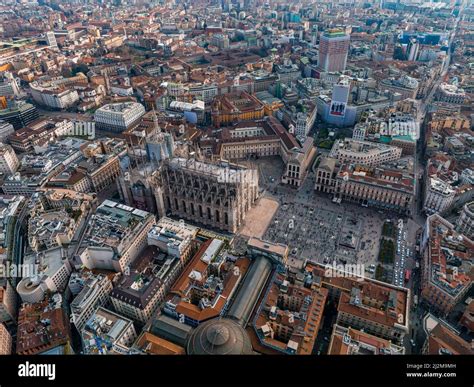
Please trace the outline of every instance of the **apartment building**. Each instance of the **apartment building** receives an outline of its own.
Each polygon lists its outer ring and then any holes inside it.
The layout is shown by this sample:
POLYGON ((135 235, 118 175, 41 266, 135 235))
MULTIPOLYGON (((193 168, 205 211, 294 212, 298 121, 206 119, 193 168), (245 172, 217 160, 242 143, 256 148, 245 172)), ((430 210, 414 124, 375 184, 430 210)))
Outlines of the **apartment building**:
POLYGON ((8 136, 8 142, 16 152, 32 152, 35 146, 49 142, 54 138, 55 122, 54 120, 44 119, 39 119, 29 123, 29 125, 18 130, 8 136))
POLYGON ((117 312, 140 324, 146 324, 164 299, 166 290, 169 286, 170 275, 175 278, 176 273, 181 266, 178 258, 173 258, 160 264, 155 263, 155 259, 159 254, 159 250, 155 247, 149 246, 130 266, 129 272, 124 273, 122 277, 111 293, 111 301, 114 308, 117 312))
POLYGON ((137 336, 135 328, 131 320, 101 306, 95 312, 86 323, 84 327, 81 331, 81 337, 85 354, 92 354, 96 355, 103 354, 128 354, 137 336))
POLYGON ((152 227, 148 234, 148 238, 147 242, 149 246, 155 246, 165 253, 169 256, 177 258, 181 260, 183 264, 188 261, 194 249, 193 241, 198 233, 199 228, 186 223, 183 221, 177 221, 166 217, 164 217, 159 219, 158 223, 152 227))
POLYGON ((49 144, 47 148, 40 154, 28 154, 23 156, 22 161, 22 175, 18 174, 8 177, 3 183, 3 189, 5 193, 12 194, 21 194, 26 196, 30 196, 47 184, 49 180, 59 174, 82 157, 81 148, 85 141, 73 138, 70 138, 49 144))
POLYGON ((328 288, 328 298, 337 305, 337 313, 336 323, 341 326, 355 329, 380 338, 391 341, 398 346, 403 342, 404 337, 409 331, 410 290, 393 286, 386 283, 365 278, 362 282, 358 276, 348 275, 328 275, 326 268, 323 264, 308 261, 303 270, 305 286, 328 288))
POLYGON ((301 70, 298 65, 290 63, 276 64, 274 66, 274 70, 278 77, 278 80, 283 84, 290 84, 297 81, 301 76, 301 70))
POLYGON ((4 121, 0 120, 0 141, 3 142, 7 139, 10 134, 14 133, 14 128, 12 124, 6 121, 4 121))
POLYGON ((265 297, 257 311, 253 325, 260 343, 264 348, 278 353, 287 354, 311 355, 321 325, 328 290, 324 288, 309 289, 297 283, 293 284, 289 282, 286 275, 278 274, 270 284, 265 297))
POLYGON ((47 187, 64 189, 73 191, 86 193, 91 191, 91 182, 87 175, 74 169, 70 170, 68 169, 51 178, 47 183, 47 187))
POLYGON ((85 271, 87 272, 74 272, 71 276, 68 286, 70 290, 75 290, 74 294, 75 296, 70 305, 71 309, 71 321, 75 326, 80 333, 86 323, 98 308, 107 304, 110 300, 110 293, 113 288, 112 282, 107 275, 99 274, 95 275, 91 272, 85 271))
POLYGON ((433 113, 430 120, 428 124, 428 129, 433 131, 450 130, 459 131, 463 131, 469 129, 471 125, 470 120, 466 117, 462 115, 454 115, 456 114, 449 115, 443 114, 433 113))
POLYGON ((437 214, 433 214, 427 218, 421 241, 421 252, 423 259, 421 285, 421 298, 436 311, 443 315, 448 314, 470 289, 472 285, 472 280, 470 276, 472 256, 474 249, 474 241, 457 232, 452 224, 437 214))
POLYGON ((462 105, 466 99, 466 95, 465 91, 461 88, 453 84, 441 83, 436 91, 435 96, 436 100, 442 102, 453 104, 458 104, 462 105))
POLYGON ((306 137, 312 129, 316 119, 317 113, 317 108, 316 104, 312 101, 308 100, 303 100, 301 105, 297 108, 293 106, 289 108, 280 109, 283 111, 283 115, 282 119, 285 124, 293 131, 295 136, 300 137, 306 137))
POLYGON ((345 327, 335 324, 334 325, 329 345, 328 354, 331 355, 401 355, 405 354, 405 349, 402 345, 397 345, 390 340, 384 339, 350 327, 345 327))
POLYGON ((454 201, 456 194, 456 190, 451 185, 444 181, 434 176, 427 176, 425 184, 423 206, 423 210, 428 214, 441 213, 448 209, 454 201))
POLYGON ((155 223, 154 216, 150 213, 120 204, 106 199, 97 209, 90 219, 79 252, 79 256, 80 262, 76 265, 83 265, 89 269, 97 269, 112 270, 118 272, 123 272, 137 257, 147 245, 147 237, 148 233, 155 223))
POLYGON ((423 324, 425 332, 427 332, 427 336, 422 348, 422 354, 427 355, 474 355, 474 349, 471 342, 466 341, 460 336, 460 332, 446 322, 436 317, 433 314, 429 313, 423 318, 423 324))
MULTIPOLYGON (((87 159, 80 162, 77 168, 77 171, 87 176, 90 188, 95 192, 99 192, 115 183, 121 171, 119 158, 115 155, 111 154, 106 154, 87 159)), ((86 184, 85 182, 81 182, 81 184, 86 184)), ((73 184, 77 184, 80 182, 76 182, 73 184)))
POLYGON ((415 99, 417 95, 419 87, 419 82, 415 79, 404 74, 401 78, 391 78, 385 79, 380 82, 379 87, 382 90, 386 90, 391 92, 400 94, 400 100, 409 99, 415 99))
POLYGON ((44 212, 38 212, 28 220, 28 239, 29 245, 33 251, 37 252, 50 249, 59 246, 61 247, 70 244, 78 225, 80 219, 75 220, 75 219, 63 209, 58 210, 52 210, 44 212))
POLYGON ((394 290, 384 292, 383 290, 370 287, 369 285, 361 287, 352 287, 350 293, 342 292, 339 300, 338 307, 337 324, 358 329, 376 336, 389 340, 400 343, 406 333, 405 327, 403 325, 403 315, 397 309, 397 305, 400 300, 396 291, 394 290))
POLYGON ((63 300, 61 294, 57 293, 40 302, 23 304, 19 314, 18 321, 16 348, 16 355, 32 355, 47 354, 64 355, 73 354, 71 343, 72 340, 69 319, 63 306, 63 300))
POLYGON ((12 147, 8 145, 0 143, 0 172, 6 175, 10 175, 14 174, 19 167, 20 163, 12 147))
POLYGON ((76 104, 79 100, 79 96, 76 90, 67 88, 63 86, 57 86, 49 84, 40 84, 37 82, 32 82, 30 85, 31 96, 37 103, 48 108, 61 110, 66 109, 76 104))
POLYGON ((472 240, 474 240, 474 201, 471 201, 463 206, 463 208, 456 222, 456 230, 460 233, 466 236, 472 240))

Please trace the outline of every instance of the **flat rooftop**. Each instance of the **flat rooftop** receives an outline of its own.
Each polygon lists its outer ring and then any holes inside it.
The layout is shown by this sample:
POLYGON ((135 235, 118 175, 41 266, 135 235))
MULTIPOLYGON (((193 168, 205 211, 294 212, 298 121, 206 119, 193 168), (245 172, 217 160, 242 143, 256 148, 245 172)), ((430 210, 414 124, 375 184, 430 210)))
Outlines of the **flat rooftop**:
POLYGON ((83 242, 83 246, 111 247, 119 250, 126 238, 129 237, 152 215, 148 212, 131 207, 108 200, 105 200, 97 209, 95 214, 91 217, 87 231, 83 242))
POLYGON ((84 349, 85 353, 94 354, 105 354, 112 350, 113 344, 120 341, 121 336, 133 325, 132 321, 100 306, 87 322, 81 333, 84 344, 84 349))
POLYGON ((274 254, 281 256, 285 256, 286 255, 288 250, 288 246, 279 243, 275 243, 263 240, 253 237, 251 238, 250 238, 248 242, 248 246, 251 248, 255 248, 259 250, 267 251, 274 254))
POLYGON ((466 287, 470 287, 472 283, 471 274, 471 264, 474 248, 474 242, 463 235, 454 230, 454 226, 436 213, 427 219, 427 225, 429 234, 428 245, 429 249, 427 253, 428 259, 427 263, 430 283, 438 288, 451 297, 455 297, 465 291, 466 287))
POLYGON ((124 275, 118 285, 111 291, 111 297, 116 298, 133 306, 140 309, 144 309, 160 289, 163 283, 161 279, 157 275, 164 262, 159 263, 156 259, 160 254, 159 250, 154 246, 148 246, 134 262, 131 266, 130 271, 130 275, 124 275))

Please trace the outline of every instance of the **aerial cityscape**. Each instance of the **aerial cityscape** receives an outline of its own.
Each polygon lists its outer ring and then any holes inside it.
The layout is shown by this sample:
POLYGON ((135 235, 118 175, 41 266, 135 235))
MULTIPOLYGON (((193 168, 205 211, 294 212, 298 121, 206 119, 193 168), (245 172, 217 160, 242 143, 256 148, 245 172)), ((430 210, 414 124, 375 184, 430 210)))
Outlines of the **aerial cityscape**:
POLYGON ((0 0, 0 354, 7 355, 354 355, 474 355, 474 1, 457 0, 0 0))

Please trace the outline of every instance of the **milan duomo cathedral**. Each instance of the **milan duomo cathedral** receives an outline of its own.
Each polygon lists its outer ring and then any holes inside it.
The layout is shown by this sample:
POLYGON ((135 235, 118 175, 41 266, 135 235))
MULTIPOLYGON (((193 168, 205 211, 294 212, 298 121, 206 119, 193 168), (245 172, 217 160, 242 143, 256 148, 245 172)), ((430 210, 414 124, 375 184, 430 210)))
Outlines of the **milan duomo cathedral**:
POLYGON ((153 176, 153 183, 159 217, 168 214, 192 221, 201 223, 209 227, 222 229, 234 233, 242 225, 246 214, 258 197, 259 186, 258 181, 258 170, 222 161, 212 163, 205 161, 175 157, 164 161, 159 169, 153 176))

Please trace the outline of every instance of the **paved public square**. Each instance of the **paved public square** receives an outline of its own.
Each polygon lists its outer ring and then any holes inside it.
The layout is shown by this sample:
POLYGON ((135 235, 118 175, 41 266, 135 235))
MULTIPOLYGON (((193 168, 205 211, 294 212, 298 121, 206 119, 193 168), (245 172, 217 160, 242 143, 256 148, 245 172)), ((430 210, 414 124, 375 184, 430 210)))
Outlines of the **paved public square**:
POLYGON ((257 204, 250 209, 247 214, 242 228, 240 232, 241 236, 262 238, 265 232, 271 223, 272 219, 277 211, 279 204, 276 200, 263 196, 258 200, 257 204))
POLYGON ((376 264, 383 222, 387 218, 387 214, 382 214, 375 210, 348 203, 337 204, 332 202, 329 196, 314 191, 314 173, 310 172, 301 188, 297 189, 279 184, 282 171, 281 159, 277 158, 254 160, 258 167, 263 196, 277 201, 280 205, 263 235, 263 239, 286 244, 290 247, 290 259, 302 260, 309 259, 324 263, 357 263, 367 265, 376 264))
POLYGON ((349 204, 333 204, 328 198, 320 196, 312 191, 313 198, 302 204, 297 196, 295 202, 285 196, 285 201, 280 207, 263 237, 268 241, 286 243, 290 248, 290 255, 301 260, 308 259, 324 263, 330 263, 334 262, 351 264, 356 263, 368 265, 376 263, 383 217, 371 210, 359 208, 349 204))

